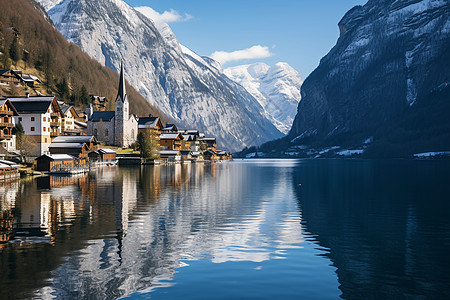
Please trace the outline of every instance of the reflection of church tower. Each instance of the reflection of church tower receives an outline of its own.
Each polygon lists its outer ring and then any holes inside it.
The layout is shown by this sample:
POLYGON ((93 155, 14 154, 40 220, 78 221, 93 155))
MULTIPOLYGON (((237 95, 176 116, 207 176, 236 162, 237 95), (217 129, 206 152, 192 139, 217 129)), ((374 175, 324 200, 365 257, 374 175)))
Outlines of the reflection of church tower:
POLYGON ((122 146, 129 146, 127 144, 128 136, 126 122, 127 124, 130 118, 129 111, 129 104, 125 85, 124 70, 123 61, 122 59, 121 64, 120 78, 118 92, 115 103, 115 140, 114 144, 122 146))

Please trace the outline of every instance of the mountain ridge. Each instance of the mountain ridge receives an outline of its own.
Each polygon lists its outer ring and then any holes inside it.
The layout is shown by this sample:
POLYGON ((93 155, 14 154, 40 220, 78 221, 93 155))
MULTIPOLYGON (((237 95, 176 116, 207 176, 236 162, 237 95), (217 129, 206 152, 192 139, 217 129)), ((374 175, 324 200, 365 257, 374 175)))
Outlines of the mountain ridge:
POLYGON ((80 46, 88 54, 101 63, 113 69, 117 69, 121 58, 125 58, 125 70, 129 81, 147 100, 173 119, 180 127, 195 128, 217 137, 220 144, 233 151, 240 149, 245 146, 256 145, 283 135, 265 117, 263 109, 247 91, 221 73, 208 62, 193 55, 186 55, 181 48, 175 38, 169 43, 161 34, 152 21, 139 12, 120 0, 97 0, 93 1, 77 0, 63 0, 48 11, 55 25, 66 38, 80 46))

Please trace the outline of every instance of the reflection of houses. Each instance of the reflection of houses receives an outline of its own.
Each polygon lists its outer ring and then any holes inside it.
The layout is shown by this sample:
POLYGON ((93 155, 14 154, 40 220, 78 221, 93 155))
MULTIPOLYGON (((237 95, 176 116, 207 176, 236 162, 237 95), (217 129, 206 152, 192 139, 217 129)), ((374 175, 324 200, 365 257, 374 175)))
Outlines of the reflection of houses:
POLYGON ((14 116, 18 116, 18 112, 14 107, 9 100, 0 100, 0 144, 5 150, 10 151, 15 150, 16 146, 15 137, 13 134, 13 130, 15 123, 14 116))
POLYGON ((8 98, 16 109, 19 115, 14 117, 16 124, 21 123, 23 128, 25 137, 27 141, 33 149, 26 149, 33 155, 41 155, 48 150, 48 148, 54 138, 61 135, 61 120, 63 115, 59 105, 54 96, 37 96, 35 97, 24 97, 8 98))
POLYGON ((86 111, 88 119, 88 126, 87 131, 89 135, 94 135, 99 140, 105 141, 109 145, 113 145, 127 147, 136 141, 138 130, 138 123, 135 115, 130 114, 128 97, 126 91, 123 65, 122 61, 120 76, 119 88, 115 104, 115 111, 93 111, 92 105, 89 105, 86 111))

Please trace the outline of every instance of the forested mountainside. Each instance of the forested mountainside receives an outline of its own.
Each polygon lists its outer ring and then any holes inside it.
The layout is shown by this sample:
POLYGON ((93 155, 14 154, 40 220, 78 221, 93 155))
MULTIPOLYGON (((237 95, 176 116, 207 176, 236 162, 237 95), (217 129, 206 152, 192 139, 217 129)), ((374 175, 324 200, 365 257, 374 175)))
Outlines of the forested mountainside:
MULTIPOLYGON (((57 94, 61 99, 74 104, 81 108, 86 105, 87 100, 86 95, 92 94, 107 97, 110 101, 110 105, 114 104, 119 78, 119 74, 95 61, 82 51, 75 44, 67 42, 63 36, 45 19, 46 14, 37 3, 31 0, 0 0, 0 52, 0 68, 7 69, 12 68, 22 70, 26 73, 38 76, 43 82, 43 87, 39 92, 46 94, 57 94)), ((140 115, 146 115, 150 113, 161 116, 165 121, 170 120, 157 109, 153 107, 132 87, 128 85, 128 93, 130 101, 131 112, 140 115)), ((5 96, 10 96, 11 92, 15 93, 24 94, 26 90, 18 89, 10 90, 7 86, 1 93, 5 96)))

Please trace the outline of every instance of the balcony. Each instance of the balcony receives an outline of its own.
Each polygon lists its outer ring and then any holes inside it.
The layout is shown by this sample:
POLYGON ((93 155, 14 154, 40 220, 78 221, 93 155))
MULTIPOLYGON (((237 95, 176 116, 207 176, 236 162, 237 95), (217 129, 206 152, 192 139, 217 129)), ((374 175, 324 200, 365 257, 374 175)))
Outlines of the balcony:
POLYGON ((4 110, 0 109, 0 116, 8 115, 12 116, 13 114, 13 112, 12 111, 4 110))
POLYGON ((2 127, 13 128, 14 126, 14 124, 7 122, 9 123, 1 122, 0 120, 0 127, 4 128, 2 127))
POLYGON ((52 137, 56 137, 60 135, 60 133, 58 132, 50 132, 50 136, 52 137))
POLYGON ((4 140, 4 139, 8 140, 12 138, 12 135, 10 134, 5 134, 2 132, 0 132, 0 140, 4 140))
POLYGON ((61 126, 61 122, 51 121, 50 124, 51 127, 57 127, 61 126))
POLYGON ((52 118, 56 117, 60 117, 60 113, 56 112, 54 112, 50 114, 52 118))

